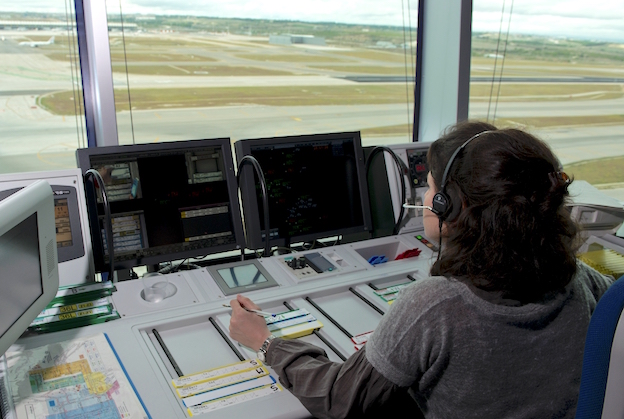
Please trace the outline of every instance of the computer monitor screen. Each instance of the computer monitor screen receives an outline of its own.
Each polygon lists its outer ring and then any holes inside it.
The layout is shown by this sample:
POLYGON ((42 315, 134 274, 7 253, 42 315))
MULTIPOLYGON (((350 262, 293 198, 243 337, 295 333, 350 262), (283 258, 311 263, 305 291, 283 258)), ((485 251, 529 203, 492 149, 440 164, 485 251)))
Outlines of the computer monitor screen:
MULTIPOLYGON (((371 223, 363 153, 359 132, 242 140, 234 144, 239 162, 246 155, 251 155, 257 159, 265 176, 269 195, 270 235, 272 245, 284 245, 340 235, 366 232, 370 229, 371 223)), ((265 232, 262 199, 259 186, 251 167, 244 169, 241 179, 241 191, 248 247, 262 248, 265 232)))
MULTIPOLYGON (((210 254, 237 249, 244 243, 231 148, 229 139, 212 139, 153 144, 91 148, 77 150, 78 165, 85 172, 90 168, 97 170, 103 178, 111 211, 115 267, 126 268, 210 254)), ((105 236, 105 213, 101 192, 91 184, 86 185, 89 215, 91 223, 96 271, 108 270, 108 252, 105 236)))
POLYGON ((4 354, 8 347, 15 342, 28 326, 54 297, 58 289, 58 262, 56 250, 54 206, 51 187, 44 181, 38 181, 14 194, 0 202, 0 290, 0 355, 4 354))

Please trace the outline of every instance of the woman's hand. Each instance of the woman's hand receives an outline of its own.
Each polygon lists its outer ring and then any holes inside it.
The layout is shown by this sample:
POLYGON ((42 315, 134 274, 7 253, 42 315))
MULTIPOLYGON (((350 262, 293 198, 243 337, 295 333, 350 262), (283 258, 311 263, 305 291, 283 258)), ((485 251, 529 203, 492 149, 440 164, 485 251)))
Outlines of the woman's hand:
POLYGON ((237 295, 237 299, 231 300, 230 304, 232 312, 229 329, 231 338, 255 351, 261 348, 262 344, 270 335, 265 319, 257 314, 246 311, 245 308, 259 310, 261 309, 248 298, 241 295, 237 295))

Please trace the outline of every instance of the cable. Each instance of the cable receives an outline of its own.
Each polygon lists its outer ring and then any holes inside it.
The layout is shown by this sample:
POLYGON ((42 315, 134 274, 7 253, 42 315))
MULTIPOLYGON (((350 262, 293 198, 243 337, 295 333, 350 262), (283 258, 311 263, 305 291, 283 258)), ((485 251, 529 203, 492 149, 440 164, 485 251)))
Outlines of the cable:
POLYGON ((127 55, 126 51, 125 32, 123 17, 122 6, 121 0, 119 0, 120 16, 121 27, 122 35, 122 41, 124 53, 124 58, 127 87, 129 107, 130 122, 132 137, 133 144, 135 144, 135 137, 133 119, 133 113, 132 109, 130 89, 129 76, 127 55))
MULTIPOLYGON (((399 172, 400 179, 401 185, 401 202, 406 202, 406 191, 405 176, 403 170, 404 166, 398 156, 394 152, 393 150, 388 147, 384 146, 376 146, 372 151, 368 157, 366 164, 366 177, 367 181, 370 167, 373 159, 375 155, 382 151, 388 152, 392 157, 394 161, 399 172)), ((403 218, 404 214, 404 209, 401 205, 398 218, 395 223, 393 231, 393 235, 398 235, 399 226, 403 218)), ((371 212, 372 214, 372 207, 371 212)))
POLYGON ((511 19, 513 11, 513 0, 511 0, 511 5, 509 14, 508 25, 503 53, 503 56, 501 65, 501 69, 499 74, 498 85, 498 89, 497 93, 492 121, 494 122, 496 117, 498 102, 500 96, 500 92, 502 83, 502 78, 504 70, 505 59, 506 55, 506 51, 508 43, 508 38, 509 36, 511 19))
MULTIPOLYGON (((96 179, 101 192, 104 206, 105 214, 106 241, 108 249, 109 259, 109 280, 113 283, 114 275, 114 259, 113 236, 111 213, 110 206, 107 196, 105 184, 99 172, 94 169, 89 169, 85 172, 84 177, 85 181, 92 177, 96 179)), ((97 193, 96 195, 96 209, 97 207, 97 193)))
POLYGON ((402 1, 402 11, 403 25, 404 55, 405 80, 406 98, 407 124, 408 135, 409 137, 410 110, 409 112, 409 93, 408 70, 407 47, 406 27, 405 22, 405 8, 404 1, 402 1))
MULTIPOLYGON (((499 52, 500 41, 502 29, 504 14, 506 0, 503 1, 501 15, 501 19, 499 27, 499 32, 497 41, 497 45, 495 55, 494 69, 493 72, 491 88, 486 119, 486 122, 489 122, 490 110, 491 105, 495 79, 496 79, 496 70, 499 52)), ((493 124, 496 121, 492 120, 492 121, 493 124)))
POLYGON ((264 254, 267 258, 271 256, 270 249, 270 237, 269 214, 269 208, 267 187, 265 178, 260 165, 256 158, 250 155, 245 155, 240 161, 237 170, 237 185, 240 190, 240 179, 243 166, 248 162, 252 163, 260 182, 262 194, 265 231, 265 247, 264 254))
POLYGON ((83 114, 82 109, 82 102, 76 86, 76 82, 78 78, 79 71, 77 70, 75 57, 78 56, 74 42, 73 31, 74 26, 73 19, 70 22, 70 17, 68 9, 68 4, 65 0, 65 8, 66 20, 68 28, 67 33, 68 47, 68 51, 70 59, 70 67, 72 84, 72 88, 77 135, 78 144, 78 148, 84 148, 84 130, 82 124, 82 117, 78 116, 83 114))

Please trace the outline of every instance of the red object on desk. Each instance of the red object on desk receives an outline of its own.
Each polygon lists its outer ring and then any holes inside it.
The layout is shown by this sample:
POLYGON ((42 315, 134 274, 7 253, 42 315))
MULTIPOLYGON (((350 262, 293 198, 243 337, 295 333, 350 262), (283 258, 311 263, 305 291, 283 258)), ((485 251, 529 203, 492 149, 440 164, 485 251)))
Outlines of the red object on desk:
POLYGON ((420 249, 416 248, 412 249, 410 249, 398 255, 395 259, 396 260, 414 257, 420 255, 421 251, 420 249))

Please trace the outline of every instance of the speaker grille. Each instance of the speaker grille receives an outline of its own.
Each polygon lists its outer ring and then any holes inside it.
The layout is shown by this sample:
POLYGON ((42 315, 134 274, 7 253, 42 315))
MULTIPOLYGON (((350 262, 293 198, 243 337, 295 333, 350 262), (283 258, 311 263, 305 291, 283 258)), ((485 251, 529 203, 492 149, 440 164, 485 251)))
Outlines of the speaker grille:
POLYGON ((46 248, 47 263, 48 269, 48 277, 53 272, 54 268, 54 244, 53 240, 50 240, 47 245, 46 248))

